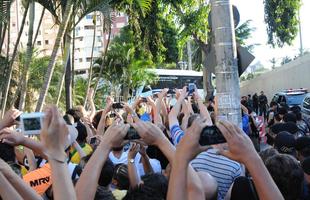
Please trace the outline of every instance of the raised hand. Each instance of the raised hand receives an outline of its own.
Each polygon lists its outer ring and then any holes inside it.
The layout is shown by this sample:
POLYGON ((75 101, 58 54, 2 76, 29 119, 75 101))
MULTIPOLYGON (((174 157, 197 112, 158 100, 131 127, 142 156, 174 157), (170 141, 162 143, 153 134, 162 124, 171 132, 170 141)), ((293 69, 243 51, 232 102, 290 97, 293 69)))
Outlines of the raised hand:
POLYGON ((22 112, 14 108, 6 112, 2 120, 0 120, 0 130, 4 128, 13 126, 15 123, 15 119, 22 114, 22 112))
POLYGON ((123 145, 125 141, 124 142, 124 137, 125 137, 130 127, 130 125, 129 124, 125 124, 121 122, 118 123, 118 121, 114 121, 112 125, 108 128, 104 135, 102 139, 102 143, 106 144, 110 148, 115 147, 119 147, 123 145))
POLYGON ((55 159, 65 160, 66 156, 64 152, 65 144, 68 138, 68 129, 65 122, 62 118, 56 106, 52 106, 46 109, 43 125, 43 127, 41 131, 41 140, 45 147, 47 152, 47 154, 50 158, 55 159))
POLYGON ((169 90, 168 88, 164 88, 159 94, 158 92, 158 98, 161 99, 162 99, 167 96, 167 94, 169 90))
POLYGON ((22 144, 24 140, 25 139, 23 135, 12 130, 8 128, 6 128, 0 131, 0 140, 4 143, 14 146, 17 146, 22 144))
POLYGON ((166 139, 164 134, 163 133, 160 129, 160 128, 153 124, 149 122, 144 122, 140 120, 133 124, 132 125, 138 133, 142 140, 144 142, 149 145, 159 145, 160 141, 166 139))
POLYGON ((132 142, 134 143, 131 143, 131 147, 130 150, 129 148, 128 159, 135 159, 135 158, 137 154, 140 150, 140 144, 136 143, 132 142))
POLYGON ((198 154, 203 151, 207 150, 211 146, 201 146, 199 143, 200 136, 202 131, 207 125, 206 120, 199 117, 193 122, 193 123, 185 132, 185 133, 178 146, 177 147, 176 155, 178 156, 178 155, 182 156, 185 161, 189 162, 198 154))
POLYGON ((93 88, 89 88, 87 95, 87 99, 90 100, 92 100, 94 95, 94 89, 93 88))
POLYGON ((230 122, 226 121, 220 121, 217 126, 220 130, 227 141, 229 150, 219 150, 219 153, 233 160, 235 160, 240 162, 244 164, 247 164, 253 158, 257 155, 256 151, 249 137, 238 127, 230 122))

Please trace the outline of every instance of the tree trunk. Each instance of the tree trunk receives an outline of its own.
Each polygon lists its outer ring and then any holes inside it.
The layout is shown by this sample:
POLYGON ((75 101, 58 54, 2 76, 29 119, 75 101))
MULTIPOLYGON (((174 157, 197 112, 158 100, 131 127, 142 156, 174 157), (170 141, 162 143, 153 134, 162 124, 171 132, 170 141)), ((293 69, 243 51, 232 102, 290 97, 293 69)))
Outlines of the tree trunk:
POLYGON ((72 59, 71 64, 71 81, 72 95, 74 91, 74 83, 75 67, 75 26, 72 31, 73 31, 72 36, 72 50, 71 55, 72 59))
POLYGON ((84 103, 84 107, 86 106, 87 100, 87 95, 91 85, 92 75, 93 61, 93 57, 94 49, 96 38, 96 21, 97 15, 96 17, 96 12, 93 14, 95 15, 94 20, 94 26, 93 39, 92 43, 91 58, 89 71, 89 75, 87 87, 86 92, 84 103))
POLYGON ((212 20, 212 29, 214 33, 215 39, 215 45, 216 59, 217 65, 215 69, 216 79, 216 95, 218 99, 218 119, 225 119, 241 127, 242 123, 240 101, 240 93, 239 80, 237 60, 237 55, 235 37, 234 26, 232 14, 232 6, 229 0, 211 0, 212 20))
POLYGON ((65 93, 66 101, 65 99, 66 104, 66 108, 67 110, 71 108, 72 108, 72 93, 71 76, 71 48, 70 50, 71 44, 71 35, 69 35, 67 34, 66 38, 66 42, 68 46, 69 52, 67 53, 68 55, 67 62, 66 60, 65 75, 65 93))
POLYGON ((40 29, 44 16, 45 12, 45 8, 43 8, 40 18, 37 29, 34 39, 32 45, 34 48, 37 38, 37 37, 39 33, 40 29))
MULTIPOLYGON (((2 109, 1 107, 2 112, 1 116, 2 118, 6 109, 6 104, 7 102, 10 85, 13 71, 13 66, 15 58, 17 54, 17 50, 19 45, 20 39, 23 32, 24 27, 26 19, 29 6, 29 2, 28 2, 25 9, 22 22, 15 45, 12 56, 10 62, 8 62, 8 73, 4 89, 2 105, 2 109)), ((10 42, 10 20, 9 18, 8 27, 8 46, 10 42)), ((9 59, 9 57, 6 58, 9 59)), ((9 49, 9 46, 8 47, 9 49)), ((7 53, 8 55, 8 52, 7 53)))
POLYGON ((38 112, 42 110, 45 100, 50 84, 54 69, 57 55, 60 45, 65 33, 68 23, 71 18, 72 9, 73 5, 73 0, 68 0, 67 3, 63 19, 61 24, 60 24, 56 39, 51 56, 51 59, 48 65, 47 73, 46 74, 44 80, 43 86, 41 90, 40 94, 36 108, 36 112, 38 112))
POLYGON ((64 66, 63 71, 58 87, 58 91, 56 105, 58 106, 61 96, 63 86, 65 78, 65 76, 68 66, 68 62, 70 58, 70 45, 71 43, 70 38, 66 38, 66 42, 64 46, 66 47, 64 47, 63 64, 64 66))
POLYGON ((27 48, 25 62, 22 75, 21 82, 21 89, 19 105, 19 110, 24 110, 26 97, 27 92, 27 88, 29 76, 29 68, 30 66, 33 53, 33 44, 32 46, 33 38, 34 21, 35 17, 35 2, 33 1, 31 1, 29 7, 29 26, 28 35, 27 48))

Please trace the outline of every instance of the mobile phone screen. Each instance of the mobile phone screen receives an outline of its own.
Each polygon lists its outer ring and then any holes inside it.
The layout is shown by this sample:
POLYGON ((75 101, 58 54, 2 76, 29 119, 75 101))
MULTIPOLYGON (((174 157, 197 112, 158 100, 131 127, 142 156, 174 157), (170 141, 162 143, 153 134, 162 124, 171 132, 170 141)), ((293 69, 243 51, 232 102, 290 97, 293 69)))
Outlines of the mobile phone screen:
POLYGON ((203 146, 208 145, 210 145, 224 143, 226 142, 226 140, 220 131, 216 126, 208 126, 204 128, 200 136, 199 144, 203 146))

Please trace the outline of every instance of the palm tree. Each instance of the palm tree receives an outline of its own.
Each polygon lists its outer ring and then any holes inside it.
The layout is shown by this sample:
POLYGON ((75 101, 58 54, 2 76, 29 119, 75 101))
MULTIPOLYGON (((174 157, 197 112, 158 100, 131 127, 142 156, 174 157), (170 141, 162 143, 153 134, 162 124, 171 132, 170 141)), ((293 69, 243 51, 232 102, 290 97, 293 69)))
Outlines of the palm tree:
POLYGON ((38 112, 42 110, 49 87, 50 83, 53 73, 55 65, 57 54, 62 40, 65 34, 65 31, 71 17, 73 5, 73 0, 68 0, 66 4, 66 5, 62 21, 59 27, 59 28, 55 42, 48 67, 48 69, 45 77, 44 78, 44 83, 42 89, 40 93, 38 102, 36 107, 36 111, 38 112))
POLYGON ((24 110, 26 94, 27 92, 27 87, 29 75, 29 68, 33 52, 33 31, 34 27, 35 9, 35 2, 32 0, 29 3, 29 8, 30 6, 29 13, 29 22, 28 39, 27 43, 26 60, 23 70, 21 81, 20 101, 19 102, 19 110, 24 110))
MULTIPOLYGON (((6 80, 4 87, 4 92, 2 95, 3 99, 2 102, 1 111, 2 109, 1 117, 3 117, 6 107, 8 96, 11 81, 12 77, 13 67, 14 61, 16 57, 19 44, 21 36, 23 32, 24 27, 28 11, 29 6, 29 2, 27 2, 26 5, 21 25, 15 45, 12 56, 10 62, 9 59, 9 45, 8 45, 7 54, 7 61, 8 59, 7 66, 8 64, 7 71, 4 73, 6 80)), ((5 1, 7 3, 6 6, 6 14, 2 14, 4 13, 1 6, 1 9, 1 16, 6 16, 6 26, 8 26, 8 37, 7 35, 8 40, 7 44, 9 44, 10 44, 10 12, 9 12, 12 1, 5 1)), ((0 5, 2 6, 4 2, 4 1, 0 3, 2 4, 0 5)), ((5 31, 3 34, 3 39, 4 37, 5 31)))

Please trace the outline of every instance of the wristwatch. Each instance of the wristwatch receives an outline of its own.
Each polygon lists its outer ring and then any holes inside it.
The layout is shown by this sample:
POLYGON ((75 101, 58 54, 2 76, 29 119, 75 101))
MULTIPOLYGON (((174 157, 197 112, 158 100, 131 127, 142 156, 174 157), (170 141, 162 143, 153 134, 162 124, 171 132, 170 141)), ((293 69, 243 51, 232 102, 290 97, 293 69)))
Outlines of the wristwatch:
POLYGON ((135 162, 135 160, 134 159, 130 159, 129 162, 129 163, 134 164, 135 162))

